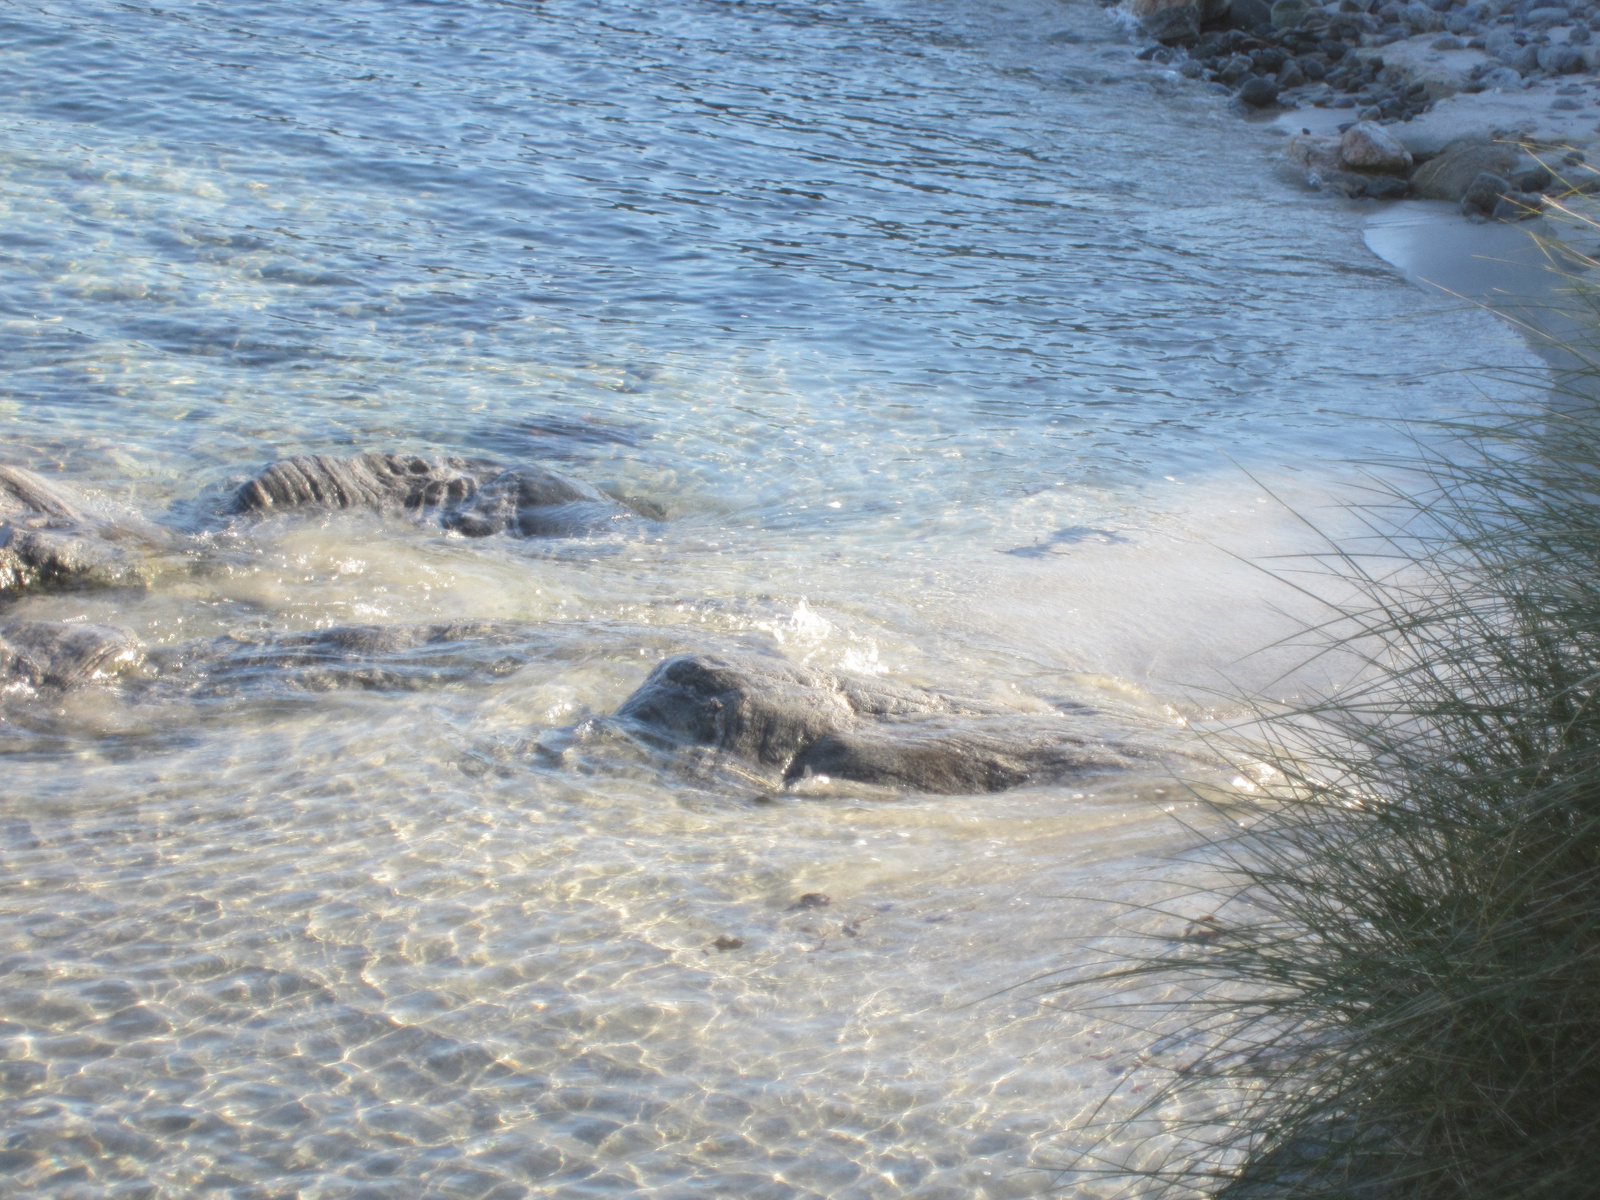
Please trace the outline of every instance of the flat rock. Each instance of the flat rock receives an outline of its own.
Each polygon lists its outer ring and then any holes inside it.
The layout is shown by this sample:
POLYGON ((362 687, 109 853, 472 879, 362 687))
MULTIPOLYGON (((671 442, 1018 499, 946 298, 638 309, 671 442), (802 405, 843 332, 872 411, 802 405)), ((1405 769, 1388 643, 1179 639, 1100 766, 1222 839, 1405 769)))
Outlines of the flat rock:
POLYGON ((1075 735, 1060 717, 1020 713, 874 677, 822 671, 756 653, 684 654, 664 660, 616 712, 613 719, 669 744, 704 746, 769 771, 788 784, 819 776, 947 794, 995 791, 1075 773, 1128 766, 1131 756, 1089 736, 1075 735))
POLYGON ((538 626, 517 622, 450 622, 419 625, 355 625, 294 632, 227 635, 152 649, 148 657, 153 677, 144 691, 154 698, 181 696, 209 698, 257 694, 321 693, 344 690, 417 691, 500 678, 524 666, 544 645, 538 626))
POLYGON ((23 684, 29 687, 68 690, 112 679, 138 666, 144 658, 141 643, 130 631, 115 627, 74 622, 20 621, 0 627, 0 682, 10 685, 23 684))
POLYGON ((0 465, 0 598, 42 588, 141 586, 146 579, 138 549, 146 551, 163 542, 165 535, 153 527, 131 520, 119 521, 91 511, 86 501, 72 491, 23 468, 0 465))
POLYGON ((498 465, 476 460, 365 452, 355 456, 304 455, 276 461, 237 492, 233 508, 239 513, 352 509, 438 520, 445 529, 475 538, 503 532, 522 537, 576 536, 606 531, 635 518, 635 512, 586 483, 531 464, 506 470, 498 465))

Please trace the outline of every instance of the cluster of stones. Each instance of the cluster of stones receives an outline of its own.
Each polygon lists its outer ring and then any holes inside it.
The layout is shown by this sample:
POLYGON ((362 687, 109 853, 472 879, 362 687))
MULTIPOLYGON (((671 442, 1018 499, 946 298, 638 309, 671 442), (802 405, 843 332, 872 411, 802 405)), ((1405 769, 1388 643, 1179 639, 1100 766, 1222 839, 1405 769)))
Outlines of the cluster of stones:
POLYGON ((1559 175, 1519 145, 1467 137, 1448 144, 1436 155, 1415 154, 1382 125, 1360 121, 1345 128, 1338 137, 1297 136, 1291 139, 1286 154, 1290 162, 1305 170, 1308 184, 1353 198, 1399 199, 1408 196, 1457 204, 1464 215, 1476 219, 1519 220, 1540 213, 1546 194, 1560 194, 1595 186, 1593 178, 1575 182, 1569 175, 1584 162, 1581 153, 1568 151, 1559 164, 1565 171, 1559 175))
MULTIPOLYGON (((614 714, 564 730, 570 744, 610 736, 739 763, 743 772, 780 788, 823 776, 932 793, 987 792, 1125 766, 1139 753, 1109 744, 1060 713, 1029 713, 872 677, 819 671, 770 654, 739 652, 668 657, 614 714)), ((15 620, 0 625, 0 696, 26 699, 98 686, 117 686, 130 701, 238 695, 251 689, 325 691, 342 688, 413 690, 502 675, 530 660, 542 639, 537 625, 482 622, 416 626, 358 626, 240 638, 229 636, 151 647, 125 628, 81 622, 15 620)), ((584 482, 533 465, 510 467, 464 459, 372 453, 344 457, 302 456, 276 461, 239 489, 228 506, 230 519, 351 509, 406 517, 461 536, 568 537, 611 531, 641 520, 639 503, 624 504, 584 482)), ((38 590, 149 587, 148 555, 180 550, 182 538, 130 515, 102 516, 88 500, 23 468, 0 467, 0 601, 38 590)))
MULTIPOLYGON (((1171 63, 1189 77, 1208 79, 1235 91, 1243 102, 1256 107, 1305 105, 1355 109, 1358 120, 1409 121, 1449 91, 1386 69, 1381 55, 1354 52, 1428 34, 1440 35, 1431 45, 1438 50, 1478 49, 1486 56, 1452 91, 1525 88, 1538 79, 1600 69, 1600 5, 1544 0, 1345 0, 1321 6, 1297 0, 1201 0, 1197 3, 1163 4, 1162 0, 1133 0, 1143 33, 1154 41, 1139 56, 1171 63)), ((1576 102, 1557 97, 1554 108, 1577 108, 1576 102)))

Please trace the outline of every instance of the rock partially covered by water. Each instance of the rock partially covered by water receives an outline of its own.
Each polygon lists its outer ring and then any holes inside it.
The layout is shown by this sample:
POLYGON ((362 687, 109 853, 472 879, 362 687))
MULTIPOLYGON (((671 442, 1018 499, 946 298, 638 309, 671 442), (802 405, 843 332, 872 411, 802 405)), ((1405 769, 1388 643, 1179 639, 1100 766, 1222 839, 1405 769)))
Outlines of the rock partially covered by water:
POLYGON ((475 494, 483 477, 493 474, 493 469, 461 459, 378 453, 365 453, 348 457, 325 455, 300 455, 276 461, 238 491, 234 505, 239 512, 260 512, 311 508, 334 509, 365 509, 380 512, 418 512, 424 509, 464 501, 475 494))
POLYGON ((72 622, 20 621, 0 627, 0 683, 66 690, 112 679, 138 666, 143 659, 143 646, 131 632, 115 627, 72 622))
POLYGON ((121 524, 89 512, 84 501, 68 490, 20 467, 0 466, 0 597, 43 587, 110 587, 144 583, 138 556, 128 552, 139 541, 148 546, 162 539, 158 531, 129 522, 121 524))
POLYGON ((443 518, 444 527, 471 537, 488 536, 502 531, 523 537, 560 537, 597 533, 635 518, 632 512, 591 485, 536 466, 524 466, 505 471, 485 483, 470 500, 448 511, 443 518))
POLYGON ((561 537, 600 533, 634 518, 633 511, 584 482, 532 465, 503 469, 499 465, 472 460, 365 452, 356 456, 304 455, 276 461, 237 492, 234 510, 246 513, 308 509, 354 509, 437 518, 444 528, 473 538, 504 532, 521 537, 561 537))
POLYGON ((818 775, 944 794, 995 791, 1078 772, 1127 766, 1130 756, 1092 738, 1071 733, 1060 718, 1022 714, 868 676, 825 672, 754 653, 681 655, 663 661, 617 711, 614 718, 671 742, 708 747, 777 773, 788 784, 818 775))
POLYGON ((238 634, 151 649, 150 662, 159 679, 149 689, 156 696, 189 695, 203 698, 261 694, 321 693, 341 690, 416 691, 501 678, 525 665, 542 645, 539 627, 525 623, 468 621, 414 625, 352 625, 297 632, 238 634))

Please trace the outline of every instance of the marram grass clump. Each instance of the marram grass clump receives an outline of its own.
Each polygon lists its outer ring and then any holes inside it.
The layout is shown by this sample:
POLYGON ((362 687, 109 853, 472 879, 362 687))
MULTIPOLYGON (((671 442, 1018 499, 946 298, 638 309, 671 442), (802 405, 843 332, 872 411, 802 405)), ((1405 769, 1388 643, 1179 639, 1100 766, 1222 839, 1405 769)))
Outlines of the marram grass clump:
POLYGON ((1356 682, 1322 701, 1260 715, 1251 751, 1271 766, 1260 798, 1225 813, 1235 833, 1210 845, 1224 875, 1205 925, 1109 972, 1124 995, 1163 982, 1183 995, 1168 1008, 1194 1052, 1159 1096, 1117 1123, 1119 1141, 1144 1120, 1188 1138, 1184 1150, 1123 1177, 1131 1188, 1248 1200, 1349 1197, 1398 1200, 1564 1200, 1600 1196, 1600 405, 1580 384, 1600 382, 1596 369, 1527 412, 1448 430, 1359 509, 1370 535, 1317 557, 1314 593, 1351 595, 1314 634, 1318 652, 1351 656, 1356 682))

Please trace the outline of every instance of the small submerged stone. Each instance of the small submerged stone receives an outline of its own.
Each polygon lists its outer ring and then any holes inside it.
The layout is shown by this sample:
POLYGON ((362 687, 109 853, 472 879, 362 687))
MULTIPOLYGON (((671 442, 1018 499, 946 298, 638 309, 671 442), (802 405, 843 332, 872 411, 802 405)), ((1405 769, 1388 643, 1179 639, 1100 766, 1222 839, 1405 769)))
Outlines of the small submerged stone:
POLYGON ((143 660, 143 646, 131 631, 116 627, 75 622, 19 621, 0 627, 0 682, 67 691, 113 678, 136 668, 143 660))

